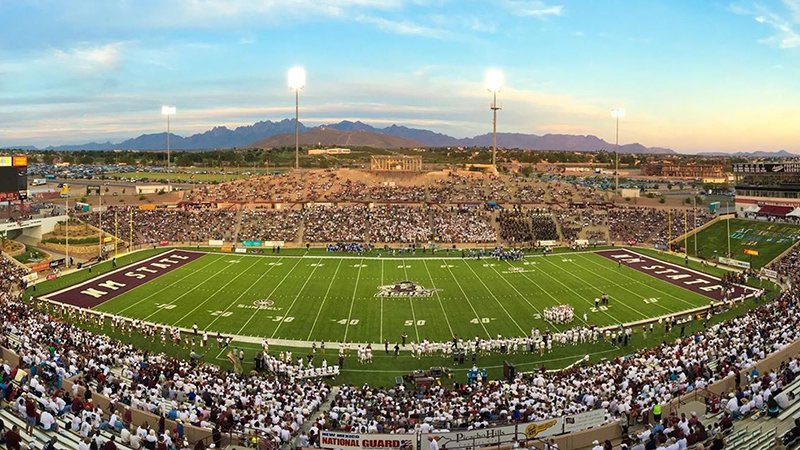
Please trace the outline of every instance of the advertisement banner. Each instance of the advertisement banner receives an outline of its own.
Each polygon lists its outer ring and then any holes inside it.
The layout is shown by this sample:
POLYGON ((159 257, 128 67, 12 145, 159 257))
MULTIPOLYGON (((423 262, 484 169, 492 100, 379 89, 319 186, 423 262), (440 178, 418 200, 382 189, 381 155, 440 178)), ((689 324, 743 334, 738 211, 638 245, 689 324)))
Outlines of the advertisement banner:
POLYGON ((744 248, 746 249, 743 249, 744 254, 752 256, 757 256, 759 255, 759 251, 754 249, 744 248))
POLYGON ((67 261, 63 258, 60 259, 52 260, 49 262, 49 267, 51 268, 55 268, 64 265, 66 262, 67 261))
POLYGON ((12 159, 12 165, 15 167, 24 167, 28 165, 28 161, 27 156, 13 156, 12 159))
MULTIPOLYGON (((510 444, 515 441, 525 441, 530 439, 547 437, 562 433, 563 423, 563 417, 539 422, 533 422, 510 426, 497 427, 459 432, 452 432, 436 434, 441 437, 439 441, 440 448, 449 450, 456 449, 464 449, 495 445, 510 444)), ((428 439, 423 434, 423 443, 428 439)))
POLYGON ((262 241, 258 240, 243 240, 242 243, 244 246, 251 247, 261 247, 262 245, 262 241))
POLYGON ((159 243, 160 246, 166 246, 170 244, 170 241, 166 240, 161 240, 159 243))
POLYGON ((154 210, 156 209, 154 204, 143 204, 138 206, 139 210, 154 210))
POLYGON ((762 267, 761 272, 765 277, 775 280, 777 280, 779 275, 777 271, 770 269, 763 268, 762 267))
POLYGON ((26 282, 26 283, 30 283, 38 279, 38 273, 34 272, 32 273, 30 273, 22 277, 22 280, 26 282))
POLYGON ((733 267, 748 269, 750 268, 750 262, 742 261, 730 258, 722 257, 718 257, 719 263, 733 267))
POLYGON ((215 247, 219 246, 220 247, 224 245, 224 241, 222 240, 209 240, 208 243, 209 246, 215 247))
POLYGON ((368 434, 322 431, 320 435, 320 443, 322 448, 348 450, 363 450, 367 449, 382 450, 416 450, 416 435, 412 434, 368 434))
POLYGON ((54 280, 58 278, 58 276, 56 274, 52 273, 50 274, 48 274, 46 278, 48 280, 54 280))
POLYGON ((557 245, 558 241, 554 240, 541 240, 537 241, 538 246, 550 247, 555 246, 557 245))
POLYGON ((283 247, 285 243, 284 241, 263 241, 263 246, 268 247, 283 247))
POLYGON ((238 247, 239 248, 235 248, 234 251, 236 253, 247 253, 247 249, 246 248, 238 247))
POLYGON ((12 165, 12 157, 8 156, 0 156, 0 167, 11 167, 12 165))
POLYGON ((564 418, 564 426, 563 431, 566 433, 570 433, 583 430, 601 425, 605 422, 605 409, 595 409, 597 410, 588 411, 577 415, 569 416, 564 418))

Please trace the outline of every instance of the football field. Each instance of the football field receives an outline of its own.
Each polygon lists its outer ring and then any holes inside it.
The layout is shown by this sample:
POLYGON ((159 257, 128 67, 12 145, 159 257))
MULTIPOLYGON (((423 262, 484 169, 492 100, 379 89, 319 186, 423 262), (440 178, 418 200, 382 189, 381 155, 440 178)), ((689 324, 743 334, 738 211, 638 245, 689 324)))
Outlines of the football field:
MULTIPOLYGON (((264 337, 274 340, 344 342, 397 342, 404 333, 410 341, 448 341, 455 335, 462 338, 528 335, 532 328, 557 331, 584 325, 606 326, 638 321, 707 305, 721 295, 715 278, 624 249, 595 252, 581 252, 529 257, 514 261, 452 257, 398 257, 319 255, 268 256, 171 250, 70 287, 42 296, 48 300, 69 303, 131 318, 186 328, 197 326, 215 333, 264 337), (542 319, 544 309, 566 303, 575 308, 575 319, 569 324, 553 324, 542 319), (596 308, 594 298, 609 294, 609 305, 596 308)), ((736 295, 749 293, 741 287, 736 295)))
POLYGON ((680 246, 687 243, 689 255, 712 259, 716 256, 725 256, 728 251, 728 243, 730 243, 731 258, 739 260, 751 262, 754 268, 760 268, 766 265, 797 242, 800 238, 800 226, 786 223, 776 223, 754 220, 731 219, 729 225, 726 220, 721 220, 679 242, 680 246), (755 250, 759 254, 751 256, 744 253, 745 249, 755 250))

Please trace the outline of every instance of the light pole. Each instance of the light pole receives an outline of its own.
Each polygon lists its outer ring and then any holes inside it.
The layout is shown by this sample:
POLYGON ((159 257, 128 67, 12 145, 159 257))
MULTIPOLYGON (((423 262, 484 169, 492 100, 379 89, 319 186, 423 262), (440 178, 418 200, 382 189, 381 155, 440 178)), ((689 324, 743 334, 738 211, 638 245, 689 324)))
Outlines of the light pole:
POLYGON ((611 114, 614 119, 616 123, 615 144, 615 193, 619 194, 619 173, 618 175, 619 167, 619 125, 620 119, 625 118, 625 109, 620 107, 612 109, 611 114))
POLYGON ((170 178, 169 174, 170 168, 170 116, 176 114, 176 107, 174 106, 163 105, 161 109, 161 114, 167 116, 167 133, 166 137, 167 151, 167 177, 168 187, 170 184, 170 178))
POLYGON ((504 80, 503 73, 496 69, 489 69, 486 74, 486 87, 492 94, 492 101, 490 108, 493 114, 492 121, 493 130, 492 145, 492 164, 496 171, 496 158, 497 142, 496 135, 497 111, 502 108, 497 106, 497 94, 500 90, 504 80))
POLYGON ((299 91, 304 88, 306 81, 306 73, 303 67, 296 66, 288 70, 288 87, 295 92, 296 107, 295 128, 295 169, 299 169, 299 91))

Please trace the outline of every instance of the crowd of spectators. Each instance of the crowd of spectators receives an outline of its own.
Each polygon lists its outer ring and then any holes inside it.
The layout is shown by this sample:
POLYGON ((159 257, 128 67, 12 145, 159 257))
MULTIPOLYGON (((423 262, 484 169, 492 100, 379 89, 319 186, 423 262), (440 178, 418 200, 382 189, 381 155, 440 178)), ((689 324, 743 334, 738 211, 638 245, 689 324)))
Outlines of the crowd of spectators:
MULTIPOLYGON (((341 430, 367 431, 378 425, 386 432, 412 429, 418 423, 427 423, 434 429, 481 428, 495 422, 536 421, 603 407, 611 418, 623 415, 637 417, 652 409, 656 403, 663 404, 682 394, 702 388, 724 377, 752 369, 754 363, 800 338, 800 297, 795 293, 785 293, 778 300, 754 309, 740 317, 711 326, 706 330, 629 355, 591 365, 581 365, 555 373, 540 372, 512 381, 491 381, 479 386, 456 385, 453 389, 438 385, 421 394, 400 386, 389 388, 345 386, 340 389, 325 420, 327 426, 341 430)), ((787 383, 788 372, 773 371, 754 378, 753 385, 776 392, 787 383)), ((793 376, 800 374, 800 366, 796 360, 788 365, 793 376)))
POLYGON ((650 242, 665 245, 670 238, 677 238, 686 232, 704 224, 714 218, 708 211, 699 209, 690 211, 671 209, 662 209, 638 207, 624 207, 608 209, 608 225, 612 240, 627 243, 641 243, 650 242))
POLYGON ((430 241, 431 234, 429 210, 425 207, 416 207, 396 205, 377 205, 369 211, 369 222, 371 241, 385 243, 426 243, 430 241))
POLYGON ((286 241, 291 242, 297 239, 300 226, 303 219, 302 211, 294 210, 256 209, 254 210, 248 209, 242 211, 240 230, 237 237, 241 241, 248 240, 271 241, 286 241))
POLYGON ((433 208, 433 237, 435 241, 442 243, 457 243, 461 242, 482 243, 496 242, 497 236, 491 222, 491 216, 489 212, 479 208, 444 207, 440 208, 433 208))
POLYGON ((304 240, 308 242, 366 242, 368 235, 368 207, 360 205, 335 207, 323 206, 309 206, 304 211, 305 215, 304 240))
POLYGON ((194 209, 173 208, 141 209, 134 207, 116 207, 112 206, 101 212, 93 212, 80 217, 92 225, 102 228, 105 233, 116 234, 121 240, 129 240, 131 229, 129 224, 133 224, 133 244, 156 244, 161 241, 180 242, 205 242, 212 239, 233 241, 238 214, 237 210, 212 208, 194 209))

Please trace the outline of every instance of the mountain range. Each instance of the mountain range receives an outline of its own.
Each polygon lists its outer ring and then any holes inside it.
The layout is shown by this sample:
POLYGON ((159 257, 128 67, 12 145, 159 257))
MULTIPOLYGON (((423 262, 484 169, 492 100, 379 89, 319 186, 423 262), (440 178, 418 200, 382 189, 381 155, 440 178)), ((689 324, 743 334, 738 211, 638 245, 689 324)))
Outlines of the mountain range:
MULTIPOLYGON (((492 143, 492 133, 484 134, 469 138, 458 138, 428 130, 396 125, 380 128, 358 121, 344 121, 310 128, 299 123, 301 146, 341 146, 391 148, 416 147, 489 147, 492 143)), ((170 148, 176 150, 205 150, 229 148, 266 148, 289 147, 294 145, 295 122, 292 118, 278 121, 261 121, 254 124, 230 129, 224 126, 218 126, 204 132, 185 137, 170 133, 170 148)), ((593 135, 497 133, 497 147, 533 150, 587 151, 614 150, 615 145, 593 135)), ((48 150, 70 151, 79 150, 162 150, 166 148, 166 132, 142 135, 116 143, 108 142, 50 146, 48 150)), ((619 153, 656 154, 676 154, 670 148, 648 147, 638 143, 619 145, 619 153)), ((741 156, 787 157, 795 155, 783 151, 778 153, 766 152, 742 153, 741 156)), ((708 152, 701 155, 731 155, 727 153, 708 152)))

